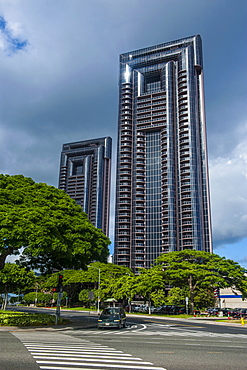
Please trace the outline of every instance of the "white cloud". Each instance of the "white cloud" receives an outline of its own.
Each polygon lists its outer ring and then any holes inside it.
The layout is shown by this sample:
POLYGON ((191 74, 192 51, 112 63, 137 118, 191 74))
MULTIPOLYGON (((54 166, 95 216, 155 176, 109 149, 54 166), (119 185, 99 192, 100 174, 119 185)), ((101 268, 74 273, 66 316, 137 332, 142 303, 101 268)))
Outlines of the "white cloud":
POLYGON ((3 16, 0 16, 0 48, 9 56, 19 51, 20 50, 25 49, 28 44, 27 40, 22 39, 21 35, 20 37, 21 29, 20 24, 16 23, 8 23, 3 16))
POLYGON ((247 236, 247 158, 247 125, 241 127, 239 134, 241 135, 238 144, 232 152, 228 156, 220 157, 210 161, 210 174, 211 196, 213 227, 213 233, 215 246, 226 243, 227 244, 233 243, 247 236))

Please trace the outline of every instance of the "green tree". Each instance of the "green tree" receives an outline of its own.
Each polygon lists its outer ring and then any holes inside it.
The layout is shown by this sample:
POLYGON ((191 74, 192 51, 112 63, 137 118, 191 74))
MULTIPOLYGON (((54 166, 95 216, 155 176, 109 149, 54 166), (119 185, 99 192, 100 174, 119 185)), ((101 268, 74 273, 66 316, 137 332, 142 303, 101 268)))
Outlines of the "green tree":
POLYGON ((146 300, 148 300, 149 309, 149 313, 151 313, 150 310, 151 301, 152 297, 157 300, 161 298, 162 294, 162 290, 164 289, 164 282, 162 274, 157 268, 147 269, 142 268, 141 270, 140 268, 140 273, 141 274, 136 277, 136 281, 135 290, 136 294, 142 295, 146 300))
POLYGON ((10 176, 8 175, 0 175, 0 270, 4 267, 5 261, 8 255, 17 254, 22 250, 21 265, 40 269, 42 273, 46 273, 50 272, 54 269, 61 270, 65 268, 85 269, 87 264, 94 260, 105 262, 109 253, 108 248, 110 241, 102 232, 91 224, 86 215, 78 205, 63 191, 43 183, 35 183, 31 178, 27 178, 21 175, 10 176))
POLYGON ((159 256, 156 261, 159 266, 160 271, 162 271, 165 281, 170 285, 175 287, 186 288, 188 289, 192 313, 194 311, 194 307, 196 291, 198 289, 212 290, 216 287, 222 288, 231 287, 233 291, 238 290, 244 293, 247 289, 247 270, 242 267, 237 263, 233 261, 217 255, 202 251, 188 250, 184 250, 179 252, 172 252, 159 256))
POLYGON ((0 272, 0 292, 4 294, 5 296, 5 300, 4 302, 3 309, 5 309, 7 304, 8 297, 8 293, 16 293, 19 291, 29 288, 33 286, 35 280, 35 276, 33 272, 32 271, 28 271, 24 268, 12 263, 6 263, 4 267, 0 272))
POLYGON ((81 302, 88 307, 89 307, 89 306, 91 302, 95 302, 95 301, 97 298, 97 292, 95 292, 95 290, 84 289, 80 291, 79 296, 78 298, 80 302, 81 302), (93 292, 94 293, 94 297, 91 301, 89 298, 89 292, 93 292))
POLYGON ((24 302, 25 302, 29 303, 27 304, 34 303, 36 302, 36 298, 38 302, 38 294, 40 293, 36 292, 30 292, 26 294, 23 297, 24 302))
POLYGON ((29 304, 32 303, 38 304, 41 303, 50 303, 53 297, 52 295, 48 293, 38 292, 30 292, 26 294, 25 294, 23 298, 23 300, 29 304))
POLYGON ((182 304, 185 299, 186 295, 185 297, 184 291, 180 288, 178 287, 174 287, 169 290, 166 302, 170 305, 178 305, 182 304))
POLYGON ((202 288, 198 287, 195 291, 195 295, 194 299, 195 305, 195 309, 202 310, 204 310, 208 308, 209 307, 214 307, 216 298, 214 297, 214 293, 213 289, 207 289, 206 287, 202 288))
POLYGON ((115 281, 120 277, 128 274, 133 275, 132 271, 129 268, 109 263, 93 262, 95 263, 91 263, 87 270, 64 270, 46 277, 47 278, 43 277, 44 279, 42 286, 43 289, 48 290, 56 287, 58 274, 63 273, 63 286, 68 296, 69 303, 76 302, 78 301, 80 291, 85 289, 88 290, 94 290, 95 295, 95 299, 97 299, 99 293, 101 301, 110 297, 111 297, 111 293, 108 288, 109 284, 115 281), (99 276, 100 278, 100 291, 98 291, 99 276))
POLYGON ((104 280, 101 286, 101 288, 105 297, 110 298, 115 298, 116 300, 121 299, 126 299, 130 305, 136 293, 135 294, 136 290, 135 288, 136 284, 136 275, 135 277, 133 273, 128 273, 118 277, 115 279, 109 279, 109 278, 104 280))
MULTIPOLYGON (((61 305, 65 305, 66 304, 67 292, 62 292, 61 299, 61 305)), ((53 293, 52 297, 54 301, 57 301, 58 299, 58 293, 54 292, 56 293, 53 293)))

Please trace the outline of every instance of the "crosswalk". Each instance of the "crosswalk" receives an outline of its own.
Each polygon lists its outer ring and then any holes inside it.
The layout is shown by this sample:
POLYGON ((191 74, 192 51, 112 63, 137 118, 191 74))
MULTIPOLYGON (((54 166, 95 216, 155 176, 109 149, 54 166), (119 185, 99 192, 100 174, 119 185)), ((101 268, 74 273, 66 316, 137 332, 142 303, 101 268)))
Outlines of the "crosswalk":
POLYGON ((33 339, 25 333, 19 332, 15 334, 20 340, 35 360, 40 369, 45 370, 90 370, 94 369, 111 370, 131 370, 167 370, 162 367, 157 367, 152 363, 125 353, 114 348, 99 344, 83 339, 77 340, 77 338, 73 339, 69 336, 65 335, 60 335, 60 340, 56 341, 56 334, 47 336, 39 339, 33 335, 33 339))
POLYGON ((77 332, 68 330, 67 333, 76 336, 106 336, 110 335, 123 336, 137 335, 148 336, 179 336, 186 337, 184 336, 201 337, 213 337, 218 338, 222 337, 227 338, 238 338, 247 339, 247 334, 220 333, 211 332, 199 330, 194 330, 180 327, 176 326, 172 326, 160 328, 150 325, 149 327, 142 329, 120 330, 115 331, 111 330, 105 330, 105 331, 94 329, 96 330, 89 330, 77 332))

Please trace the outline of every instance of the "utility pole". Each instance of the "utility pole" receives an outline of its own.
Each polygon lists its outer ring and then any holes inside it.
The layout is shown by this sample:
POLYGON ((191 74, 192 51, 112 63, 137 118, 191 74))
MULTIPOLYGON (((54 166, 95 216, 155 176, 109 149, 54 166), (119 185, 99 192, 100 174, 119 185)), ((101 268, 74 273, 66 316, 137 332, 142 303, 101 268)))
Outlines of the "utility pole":
POLYGON ((98 315, 100 312, 100 268, 93 266, 89 265, 86 267, 97 269, 98 271, 98 295, 97 310, 98 315))
POLYGON ((57 290, 56 288, 58 295, 57 301, 56 314, 56 320, 55 324, 57 325, 58 324, 58 320, 60 316, 61 296, 62 298, 63 288, 63 275, 61 274, 59 274, 58 277, 57 290))

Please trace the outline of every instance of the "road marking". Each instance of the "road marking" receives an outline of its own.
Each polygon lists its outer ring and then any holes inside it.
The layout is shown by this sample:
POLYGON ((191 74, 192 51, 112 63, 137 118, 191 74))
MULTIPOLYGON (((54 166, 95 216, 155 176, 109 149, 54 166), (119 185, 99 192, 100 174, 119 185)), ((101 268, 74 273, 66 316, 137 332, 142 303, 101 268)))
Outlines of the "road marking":
POLYGON ((78 363, 83 364, 88 364, 93 362, 94 363, 100 362, 100 364, 104 364, 104 366, 106 366, 111 363, 118 364, 118 363, 123 364, 129 364, 148 365, 152 365, 152 362, 142 361, 138 358, 131 358, 132 361, 117 359, 119 358, 109 359, 101 359, 103 358, 98 359, 98 357, 88 358, 79 358, 82 356, 70 357, 72 358, 61 357, 64 355, 58 356, 50 356, 43 354, 45 355, 34 356, 32 357, 38 360, 37 363, 57 363, 57 361, 52 361, 54 360, 62 361, 67 361, 69 360, 73 365, 74 361, 81 361, 78 363))
POLYGON ((148 328, 147 327, 145 324, 139 324, 144 327, 142 327, 142 328, 131 331, 131 333, 134 333, 139 332, 148 328))
POLYGON ((183 345, 192 346, 200 346, 203 344, 191 343, 186 343, 183 345))
MULTIPOLYGON (((161 321, 157 321, 157 325, 156 322, 154 322, 148 326, 156 325, 171 326, 175 327, 173 326, 192 327, 199 328, 203 328, 205 329, 206 327, 189 324, 186 324, 172 323, 173 322, 169 323, 165 323, 161 321)), ((145 319, 144 321, 151 321, 146 319, 145 319)))
MULTIPOLYGON (((78 352, 76 353, 71 353, 67 350, 63 351, 63 352, 58 354, 56 351, 41 351, 29 352, 36 358, 38 358, 40 356, 45 357, 43 356, 51 355, 55 355, 58 357, 64 356, 65 357, 72 357, 72 356, 80 358, 91 358, 92 356, 92 354, 82 354, 78 352)), ((93 358, 108 359, 112 359, 116 358, 119 360, 125 360, 129 358, 130 356, 133 361, 134 360, 141 360, 141 358, 135 358, 130 355, 126 355, 120 356, 116 354, 106 355, 98 355, 96 352, 93 356, 95 357, 93 358)))
POLYGON ((144 361, 138 357, 134 357, 130 354, 119 351, 111 347, 91 342, 85 339, 80 339, 74 338, 74 340, 69 336, 65 334, 51 333, 42 333, 40 340, 36 333, 26 335, 25 333, 16 333, 15 336, 20 339, 36 362, 40 369, 45 370, 94 370, 103 368, 108 370, 167 370, 163 367, 156 367, 152 362, 144 361), (33 336, 34 340, 31 340, 33 336))
MULTIPOLYGON (((123 369, 145 370, 166 370, 166 369, 159 367, 152 367, 152 369, 149 365, 148 367, 144 366, 121 365, 103 364, 103 366, 108 368, 123 369)), ((48 365, 55 364, 53 365, 69 365, 80 366, 89 365, 85 363, 79 363, 73 362, 75 363, 67 362, 63 362, 43 361, 35 361, 39 364, 48 365)), ((53 368, 55 367, 47 366, 40 366, 41 369, 55 369, 53 368)), ((90 364, 90 366, 94 367, 98 367, 100 366, 99 362, 98 364, 90 364)), ((61 369, 61 366, 55 368, 56 369, 61 369)), ((67 366, 65 369, 69 370, 68 369, 67 366)), ((84 366, 82 369, 85 370, 84 366)))

